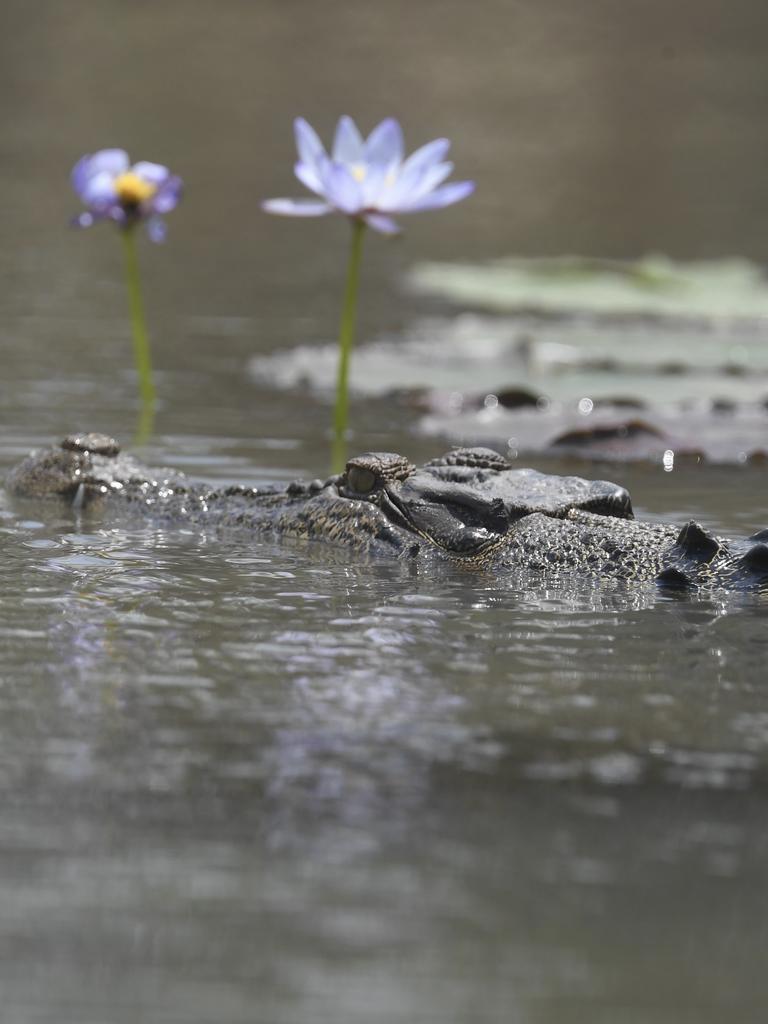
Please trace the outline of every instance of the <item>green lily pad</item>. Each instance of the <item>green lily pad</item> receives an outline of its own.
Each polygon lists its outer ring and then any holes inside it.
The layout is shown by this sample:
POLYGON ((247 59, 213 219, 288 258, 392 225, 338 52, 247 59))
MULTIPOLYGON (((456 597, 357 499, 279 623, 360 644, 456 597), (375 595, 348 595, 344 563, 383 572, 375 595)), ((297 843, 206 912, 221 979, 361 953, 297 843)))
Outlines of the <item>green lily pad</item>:
MULTIPOLYGON (((492 443, 524 452, 545 451, 561 435, 596 428, 599 435, 636 410, 654 429, 641 435, 611 438, 597 448, 616 457, 662 457, 670 451, 696 453, 716 461, 743 460, 768 449, 768 284, 758 267, 742 260, 682 264, 656 256, 633 264, 578 259, 507 260, 486 266, 422 264, 408 274, 411 287, 444 295, 464 307, 460 313, 414 320, 400 335, 361 341, 352 360, 351 387, 354 393, 383 397, 392 392, 410 392, 414 411, 423 412, 416 429, 455 440, 492 443), (502 398, 512 392, 529 395, 528 407, 508 408, 502 398)), ((286 389, 305 387, 332 396, 338 355, 335 343, 297 347, 253 359, 249 369, 258 379, 286 389)))
POLYGON ((407 283, 413 290, 442 296, 460 304, 502 311, 534 310, 547 313, 580 312, 607 315, 652 315, 744 319, 768 317, 768 280, 760 267, 746 260, 736 258, 711 261, 677 262, 659 254, 634 262, 628 262, 572 257, 533 259, 509 258, 485 264, 439 263, 426 262, 416 265, 407 275, 407 283))
MULTIPOLYGON (((415 388, 494 392, 499 388, 522 387, 556 400, 626 394, 657 405, 715 397, 743 402, 763 399, 768 393, 768 336, 734 328, 714 328, 709 322, 683 323, 636 321, 620 324, 608 319, 591 320, 572 315, 541 319, 533 316, 464 314, 452 317, 435 317, 415 321, 402 335, 361 343, 353 355, 350 386, 356 392, 380 396, 390 391, 415 388)), ((252 359, 250 367, 253 376, 285 389, 304 387, 331 394, 334 389, 338 356, 336 343, 301 346, 252 359)))

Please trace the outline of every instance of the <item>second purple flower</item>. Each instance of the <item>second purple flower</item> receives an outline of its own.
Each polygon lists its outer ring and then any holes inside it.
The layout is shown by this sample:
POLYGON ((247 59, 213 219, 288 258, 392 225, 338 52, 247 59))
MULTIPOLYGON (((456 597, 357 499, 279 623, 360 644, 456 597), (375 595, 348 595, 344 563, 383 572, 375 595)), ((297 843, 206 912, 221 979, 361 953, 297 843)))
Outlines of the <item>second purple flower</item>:
POLYGON ((320 199, 277 198, 262 203, 264 211, 289 216, 321 216, 335 211, 360 220, 380 232, 393 235, 400 230, 392 216, 445 207, 463 199, 474 191, 474 182, 466 181, 442 184, 453 170, 453 164, 445 160, 451 143, 446 139, 438 139, 426 144, 405 159, 402 128, 394 118, 384 119, 364 140, 351 117, 341 116, 337 126, 330 156, 313 128, 302 118, 295 119, 294 128, 299 159, 294 168, 297 178, 320 199))
POLYGON ((81 227, 88 227, 100 220, 110 220, 123 228, 130 228, 142 221, 146 221, 148 234, 154 242, 164 241, 166 229, 162 216, 175 208, 181 198, 182 180, 165 166, 143 160, 131 166, 127 152, 120 149, 105 149, 81 158, 72 170, 71 177, 73 188, 87 209, 77 217, 75 223, 81 227))

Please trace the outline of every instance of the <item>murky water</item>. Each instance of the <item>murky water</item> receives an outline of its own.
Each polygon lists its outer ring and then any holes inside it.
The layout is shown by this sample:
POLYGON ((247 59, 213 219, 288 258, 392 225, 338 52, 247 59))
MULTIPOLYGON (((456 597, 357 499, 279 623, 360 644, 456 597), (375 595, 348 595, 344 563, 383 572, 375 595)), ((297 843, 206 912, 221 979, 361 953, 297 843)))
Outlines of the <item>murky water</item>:
MULTIPOLYGON (((463 1022, 538 1024, 755 1024, 768 1004, 764 951, 768 937, 768 635, 764 597, 664 597, 653 589, 572 583, 545 590, 536 578, 496 579, 446 569, 426 577, 394 563, 359 564, 345 552, 81 517, 63 508, 15 505, 0 499, 0 797, 0 1020, 15 1024, 463 1022)), ((3 350, 0 473, 31 449, 76 428, 104 429, 130 441, 136 414, 117 248, 107 231, 73 236, 63 228, 73 207, 64 175, 81 151, 118 143, 179 168, 190 186, 165 248, 143 251, 162 405, 147 457, 211 479, 265 481, 324 473, 328 411, 321 397, 276 391, 247 377, 248 359, 290 344, 324 342, 334 331, 344 224, 271 221, 254 208, 260 195, 292 193, 290 117, 302 112, 326 131, 339 111, 366 122, 403 112, 410 142, 450 134, 460 172, 482 182, 473 203, 410 222, 408 237, 393 246, 371 238, 361 336, 398 332, 445 306, 399 289, 398 276, 418 260, 571 252, 633 257, 654 249, 689 258, 730 254, 766 258, 764 6, 706 3, 678 13, 655 1, 615 19, 614 4, 486 4, 361 4, 40 2, 3 5, 0 245, 0 340, 3 350)), ((743 534, 768 525, 765 467, 576 467, 630 486, 638 513, 743 534)), ((440 439, 412 436, 416 415, 380 396, 355 403, 356 448, 401 449, 417 461, 444 450, 440 439)))

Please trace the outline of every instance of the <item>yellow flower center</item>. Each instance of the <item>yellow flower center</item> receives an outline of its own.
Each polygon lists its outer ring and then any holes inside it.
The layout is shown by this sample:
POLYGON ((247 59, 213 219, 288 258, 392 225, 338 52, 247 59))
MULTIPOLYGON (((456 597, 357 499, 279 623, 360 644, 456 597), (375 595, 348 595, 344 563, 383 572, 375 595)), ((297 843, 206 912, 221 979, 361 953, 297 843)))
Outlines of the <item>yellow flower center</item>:
POLYGON ((136 205, 151 198, 157 191, 157 185, 145 181, 132 171, 128 171, 118 176, 113 183, 120 201, 125 204, 136 205))
POLYGON ((357 182, 362 183, 366 177, 367 171, 367 167, 361 163, 356 165, 352 165, 350 169, 353 176, 357 182))

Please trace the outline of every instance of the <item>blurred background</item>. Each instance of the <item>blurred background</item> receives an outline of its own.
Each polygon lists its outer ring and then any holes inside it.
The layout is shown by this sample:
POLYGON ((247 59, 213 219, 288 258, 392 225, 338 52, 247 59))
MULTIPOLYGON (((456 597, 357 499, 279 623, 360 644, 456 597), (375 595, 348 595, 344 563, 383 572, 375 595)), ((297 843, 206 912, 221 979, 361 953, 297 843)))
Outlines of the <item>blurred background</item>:
MULTIPOLYGON (((697 4, 642 0, 529 3, 515 0, 358 2, 239 0, 70 0, 5 0, 0 11, 0 188, 0 287, 7 415, 21 428, 29 403, 14 399, 38 388, 47 369, 71 401, 92 402, 99 415, 104 379, 111 379, 115 430, 122 429, 120 372, 130 373, 119 248, 106 228, 79 235, 66 227, 77 206, 66 176, 80 154, 109 146, 127 147, 133 158, 164 162, 184 177, 188 191, 164 247, 142 247, 148 306, 158 368, 177 375, 161 389, 166 405, 158 428, 172 433, 178 422, 173 407, 199 400, 200 381, 179 376, 182 370, 204 375, 209 404, 215 404, 217 374, 242 368, 250 354, 335 336, 347 231, 339 217, 300 223, 266 216, 258 208, 262 197, 304 193, 293 177, 292 119, 301 113, 329 142, 338 114, 352 114, 366 132, 388 114, 402 120, 409 150, 442 134, 452 139, 457 176, 477 179, 475 197, 446 211, 406 218, 406 234, 393 242, 373 236, 367 246, 360 338, 401 330, 415 314, 435 307, 397 287, 407 268, 425 259, 479 261, 504 256, 578 255, 634 259, 654 252, 685 261, 736 255, 761 263, 768 258, 764 211, 768 209, 766 7, 754 0, 703 0, 697 4)), ((250 404, 255 394, 234 375, 226 381, 226 400, 250 404)))

